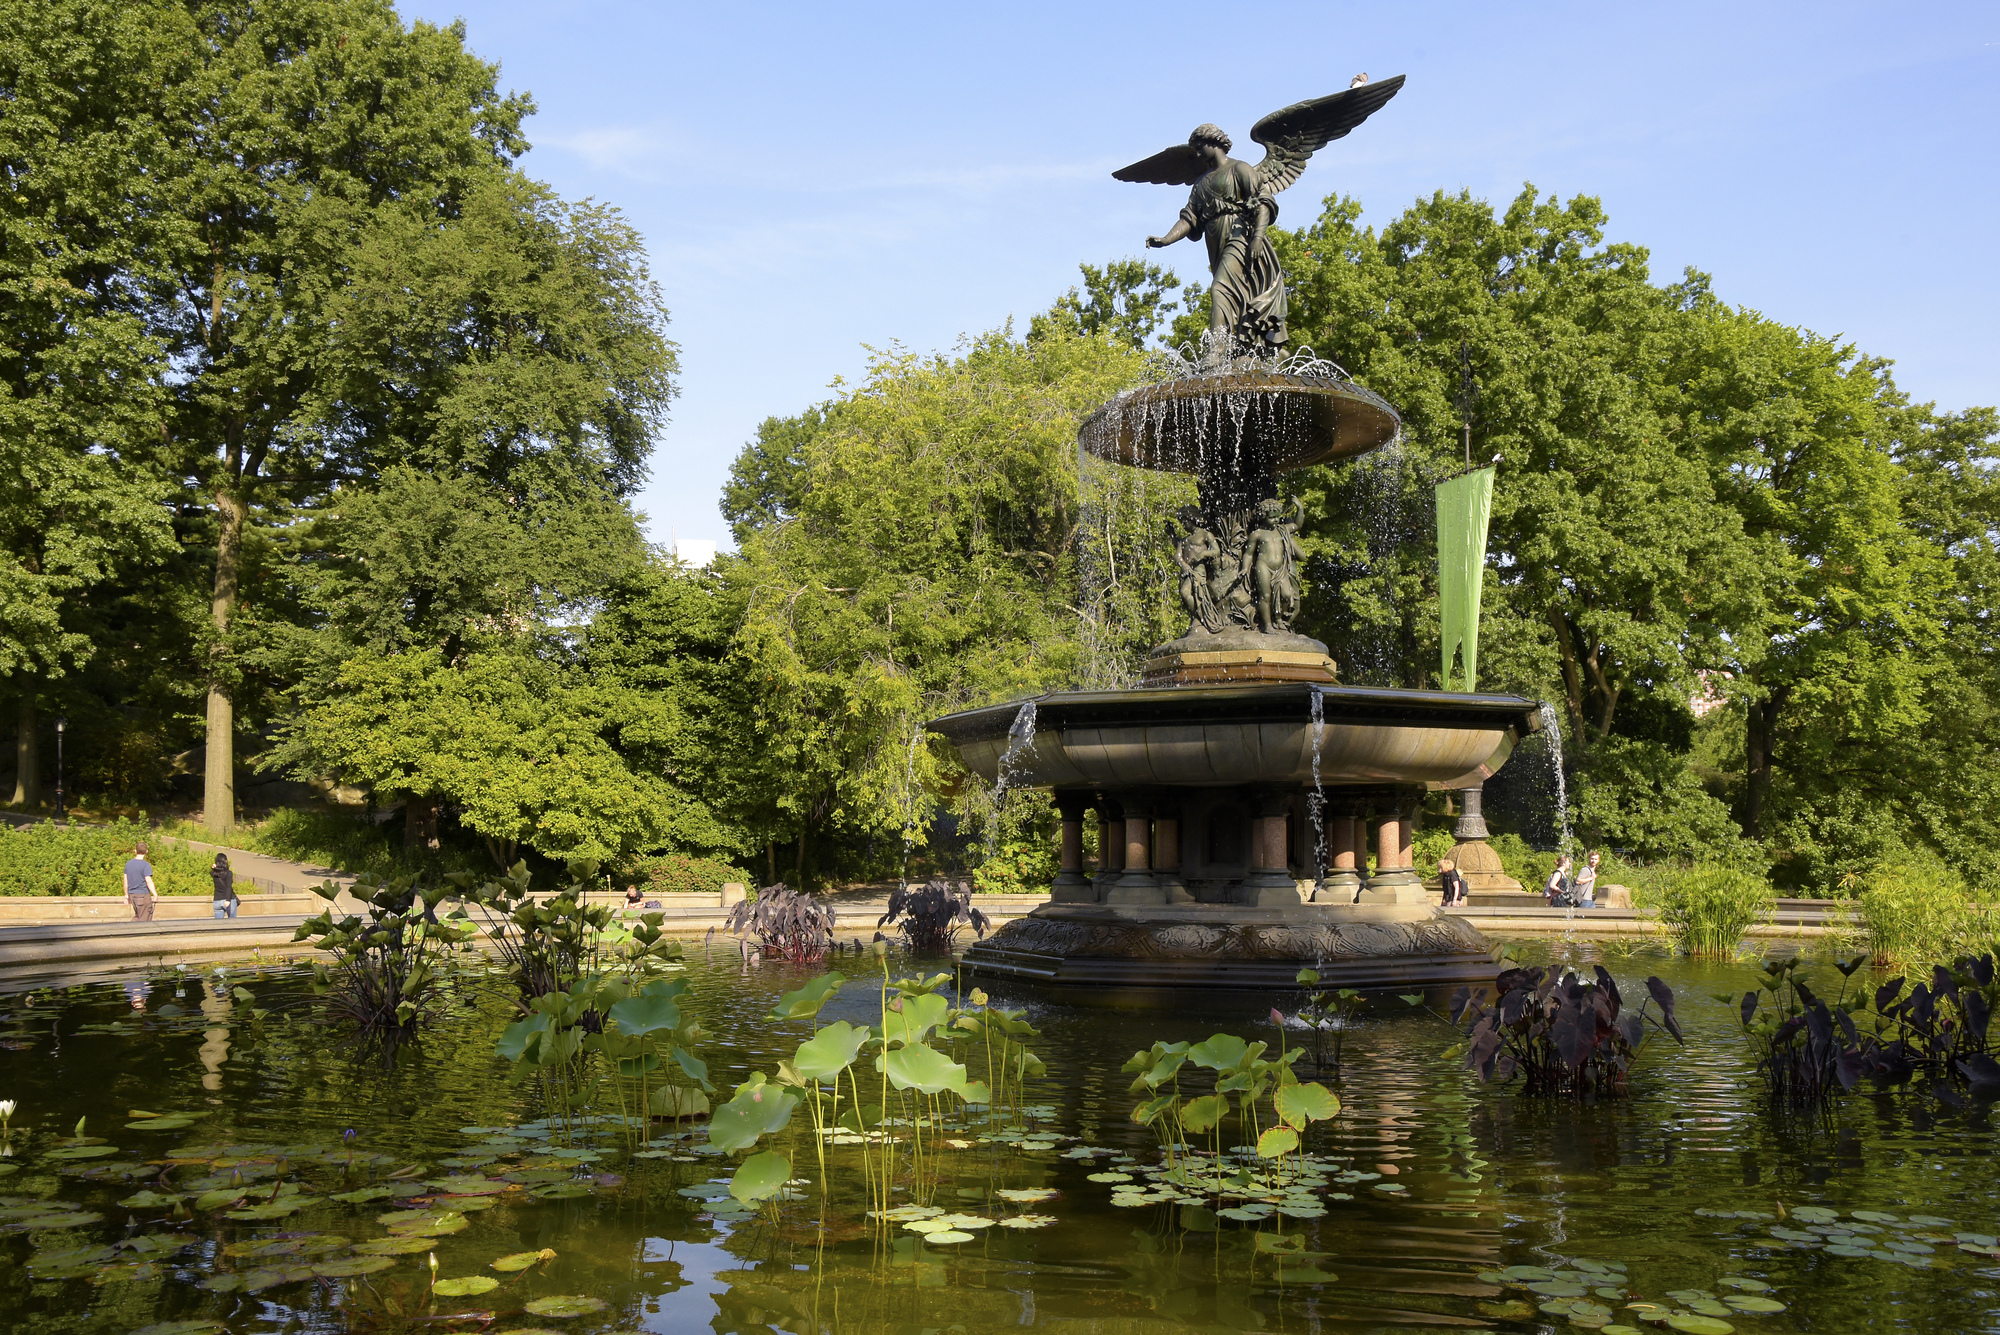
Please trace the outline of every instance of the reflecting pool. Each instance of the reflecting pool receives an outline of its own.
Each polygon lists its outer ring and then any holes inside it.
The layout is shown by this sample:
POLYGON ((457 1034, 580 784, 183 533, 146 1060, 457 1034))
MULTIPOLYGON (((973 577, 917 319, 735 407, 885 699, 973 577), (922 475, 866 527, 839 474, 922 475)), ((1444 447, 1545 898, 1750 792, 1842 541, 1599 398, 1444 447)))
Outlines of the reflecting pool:
MULTIPOLYGON (((994 1003, 1025 1007, 1048 1074, 1029 1083, 1023 1113, 1004 1129, 972 1120, 931 1128, 935 1191, 872 1220, 854 1136, 834 1137, 822 1179, 804 1114, 793 1119, 794 1197, 753 1211, 727 1198, 731 1162, 695 1131, 634 1151, 611 1125, 567 1142, 492 1049, 512 1005, 498 977, 466 974, 448 1020, 392 1061, 287 1008, 307 976, 297 969, 190 971, 0 998, 0 1099, 16 1103, 0 1175, 0 1329, 45 1332, 541 1331, 1066 1332, 1663 1329, 1718 1332, 2000 1330, 2000 1170, 1990 1114, 1948 1110, 1917 1091, 1850 1096, 1829 1115, 1775 1114, 1763 1105, 1724 993, 1752 987, 1753 965, 1694 965, 1645 951, 1606 962, 1628 992, 1656 972, 1674 987, 1688 1043, 1648 1042, 1625 1100, 1575 1104, 1482 1085, 1439 1056, 1456 1038, 1440 1020, 1399 1008, 1362 1015, 1345 1035, 1339 1116, 1314 1125, 1286 1188, 1235 1201, 1227 1218, 1157 1176, 1159 1138, 1128 1118, 1138 1101, 1120 1067, 1138 1048, 1225 1032, 1278 1044, 1268 1009, 1295 996, 1168 1015, 1077 1010, 999 994, 994 1003)), ((694 947, 686 967, 713 1081, 723 1091, 790 1056, 818 1023, 877 1023, 883 1001, 871 959, 834 962, 855 977, 812 1023, 767 1020, 774 999, 822 970, 743 966, 735 952, 694 947)))

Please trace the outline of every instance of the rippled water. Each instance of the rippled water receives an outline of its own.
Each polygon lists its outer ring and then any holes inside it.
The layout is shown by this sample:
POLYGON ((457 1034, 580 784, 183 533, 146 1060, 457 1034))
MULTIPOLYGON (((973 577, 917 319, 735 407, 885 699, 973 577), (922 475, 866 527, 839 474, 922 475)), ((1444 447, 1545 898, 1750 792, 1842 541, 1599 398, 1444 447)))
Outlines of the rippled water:
MULTIPOLYGON (((180 1223, 114 1203, 147 1186, 170 1148, 211 1147, 197 1172, 256 1172, 257 1146, 293 1147, 283 1172, 312 1193, 466 1172, 467 1127, 501 1127, 539 1116, 490 1049, 507 1012, 499 993, 468 990, 453 1021, 390 1067, 303 1019, 254 1025, 222 989, 170 978, 0 999, 0 1099, 15 1099, 12 1173, 0 1177, 0 1229, 50 1199, 102 1216, 101 1222, 0 1231, 0 1329, 123 1334, 165 1320, 213 1320, 229 1331, 474 1330, 809 1332, 1557 1330, 1572 1323, 1529 1306, 1543 1297, 1479 1279, 1498 1268, 1582 1258, 1624 1266, 1624 1294, 1656 1300, 1736 1275, 1769 1283, 1784 1313, 1728 1318, 1738 1332, 2000 1329, 1994 1261, 1960 1251, 1947 1234, 2000 1232, 1993 1126, 1986 1112, 1948 1113, 1913 1092, 1849 1098, 1831 1118, 1776 1116, 1761 1106, 1730 1014, 1709 994, 1748 986, 1750 965, 1706 966, 1641 954, 1611 964, 1621 982, 1658 972, 1675 986, 1689 1044, 1649 1044, 1627 1101, 1572 1105, 1484 1087, 1437 1057, 1453 1039, 1441 1023, 1405 1012, 1363 1016, 1346 1037, 1341 1116, 1316 1128, 1308 1147, 1362 1175, 1322 1218, 1190 1230, 1179 1207, 1114 1208, 1088 1162, 1015 1147, 983 1145, 948 1155, 938 1204, 988 1212, 993 1187, 1059 1187, 1051 1228, 989 1229, 961 1247, 928 1247, 903 1230, 868 1228, 859 1185, 837 1173, 833 1203, 802 1199, 761 1218, 716 1219, 681 1190, 728 1174, 725 1159, 630 1161, 620 1149, 573 1170, 586 1194, 543 1200, 514 1190, 427 1249, 363 1279, 298 1279, 249 1294, 200 1287, 258 1264, 224 1248, 288 1234, 380 1239, 385 1204, 318 1204, 279 1222, 235 1221, 207 1212, 180 1223), (1772 1222, 1694 1213, 1795 1211, 1801 1205, 1889 1212, 1915 1263, 1839 1255, 1771 1236, 1772 1222), (440 1277, 490 1275, 494 1257, 546 1248, 557 1254, 483 1296, 423 1303, 434 1252, 440 1277), (1257 1232, 1299 1235, 1333 1279, 1290 1283, 1253 1245, 1257 1232), (61 1278, 37 1278, 29 1259, 137 1237, 163 1238, 158 1255, 122 1248, 61 1278), (118 1154, 64 1162, 43 1157, 82 1117, 118 1154), (528 1301, 557 1294, 599 1297, 608 1309, 573 1319, 528 1314, 528 1301), (127 1130, 133 1110, 200 1114, 182 1131, 127 1130), (1950 1221, 1912 1227, 1912 1213, 1950 1221)), ((1050 1071, 1036 1097, 1061 1132, 1150 1161, 1157 1144, 1130 1121, 1123 1059, 1156 1039, 1199 1039, 1219 1030, 1275 1041, 1263 1004, 1168 1015, 1091 1012, 998 995, 1027 1008, 1050 1071)), ((724 1088, 788 1055, 810 1027, 765 1022, 770 1001, 811 973, 701 957, 689 964, 715 1079, 724 1088)), ((875 986, 855 981, 819 1018, 869 1023, 879 1014, 875 986)), ((298 973, 232 975, 267 1004, 299 986, 298 973)))

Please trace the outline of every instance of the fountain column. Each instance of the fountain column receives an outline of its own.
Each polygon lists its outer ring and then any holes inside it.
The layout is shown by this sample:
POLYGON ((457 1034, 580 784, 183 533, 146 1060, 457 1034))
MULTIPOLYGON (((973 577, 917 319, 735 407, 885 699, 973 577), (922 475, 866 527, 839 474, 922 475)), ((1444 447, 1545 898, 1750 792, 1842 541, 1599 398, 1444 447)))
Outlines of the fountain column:
POLYGON ((1051 887, 1051 902, 1059 903, 1095 902, 1096 894, 1089 878, 1083 873, 1082 854, 1082 820, 1088 805, 1087 796, 1077 793, 1057 793, 1054 799, 1059 815, 1059 871, 1051 887))
POLYGON ((1357 901, 1361 904, 1427 903, 1426 893, 1412 863, 1414 820, 1421 801, 1420 795, 1398 794, 1377 803, 1374 814, 1377 825, 1376 849, 1377 871, 1368 880, 1357 901))
POLYGON ((1281 787, 1253 789, 1255 817, 1252 826, 1252 872, 1239 889, 1239 904, 1262 907, 1290 907, 1302 903, 1295 879, 1290 869, 1287 824, 1295 790, 1281 787))
POLYGON ((1357 867, 1362 840, 1356 833, 1363 807, 1357 799, 1333 796, 1326 800, 1323 818, 1330 865, 1312 895, 1313 902, 1352 904, 1362 889, 1362 879, 1357 867))
POLYGON ((1177 799, 1169 795, 1161 798, 1155 808, 1154 821, 1154 841, 1156 877, 1166 903, 1174 904, 1195 902, 1194 896, 1189 892, 1181 876, 1182 863, 1180 841, 1180 807, 1177 799))
POLYGON ((1096 807, 1098 822, 1099 870, 1093 879, 1094 899, 1099 902, 1103 901, 1122 875, 1124 868, 1125 841, 1123 835, 1124 814, 1120 803, 1109 799, 1100 799, 1096 807))
POLYGON ((1165 903, 1165 898, 1151 868, 1152 823, 1151 814, 1152 803, 1145 794, 1132 794, 1123 799, 1124 822, 1122 826, 1124 855, 1124 873, 1103 897, 1106 903, 1133 905, 1155 905, 1165 903))

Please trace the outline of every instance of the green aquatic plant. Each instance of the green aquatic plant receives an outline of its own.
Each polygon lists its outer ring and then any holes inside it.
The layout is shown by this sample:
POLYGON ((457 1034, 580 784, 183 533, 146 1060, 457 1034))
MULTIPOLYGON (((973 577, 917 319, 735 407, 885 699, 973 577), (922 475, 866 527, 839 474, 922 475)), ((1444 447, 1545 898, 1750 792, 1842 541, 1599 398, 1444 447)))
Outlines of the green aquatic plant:
POLYGON ((1866 946, 1878 967, 1915 968, 1946 963, 1993 948, 2000 935, 1999 909, 1989 892, 1940 866, 1904 866, 1886 868, 1862 879, 1859 900, 1860 926, 1866 946))
POLYGON ((918 954, 943 954, 951 951, 958 933, 969 926, 980 939, 985 935, 989 919, 971 903, 972 888, 969 882, 954 883, 940 874, 917 888, 901 884, 892 892, 885 912, 878 921, 877 927, 896 924, 908 949, 918 954))
POLYGON ((312 888, 330 907, 299 925, 293 937, 333 956, 331 962, 315 961, 313 989, 335 1011, 371 1033, 412 1033, 441 1000, 443 981, 454 951, 476 933, 461 907, 439 919, 436 910, 448 895, 442 887, 423 887, 406 877, 384 883, 365 877, 356 880, 352 892, 364 900, 364 914, 335 917, 333 905, 343 891, 329 881, 312 888))
POLYGON ((1323 977, 1316 969, 1302 968, 1295 976, 1295 981, 1305 990, 1300 1002, 1298 1016, 1307 1026, 1312 1036, 1311 1058, 1315 1071, 1331 1071, 1337 1078, 1340 1068, 1344 1034, 1352 1018, 1365 1003, 1362 993, 1355 988, 1341 988, 1330 992, 1317 988, 1323 977), (1330 1035, 1332 1045, 1331 1062, 1327 1060, 1326 1046, 1330 1035))
POLYGON ((567 990, 584 977, 618 972, 639 976, 680 958, 681 946, 666 939, 661 930, 664 914, 645 913, 634 923, 621 922, 614 906, 588 903, 587 892, 596 879, 597 863, 582 860, 570 865, 571 884, 539 899, 532 889, 530 874, 523 860, 503 876, 475 885, 472 874, 454 873, 445 878, 482 915, 490 945, 507 966, 524 998, 567 990))
POLYGON ((1772 906, 1775 893, 1767 879, 1725 864, 1704 864, 1684 869, 1661 872, 1639 891, 1637 908, 1663 924, 1682 952, 1696 959, 1733 959, 1747 929, 1766 915, 1772 906))

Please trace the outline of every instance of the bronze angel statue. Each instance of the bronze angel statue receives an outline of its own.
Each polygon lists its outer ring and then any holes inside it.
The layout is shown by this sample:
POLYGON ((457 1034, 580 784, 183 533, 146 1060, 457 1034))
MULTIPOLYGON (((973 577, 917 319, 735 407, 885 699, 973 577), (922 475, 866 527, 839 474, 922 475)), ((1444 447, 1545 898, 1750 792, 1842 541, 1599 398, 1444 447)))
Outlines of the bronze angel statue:
POLYGON ((1400 90, 1404 75, 1369 84, 1361 74, 1346 91, 1295 104, 1265 116, 1252 128, 1251 137, 1267 149, 1262 160, 1254 165, 1230 158, 1231 138, 1213 123, 1197 127, 1185 145, 1173 147, 1112 173, 1120 181, 1193 186, 1187 205, 1166 235, 1147 238, 1147 246, 1158 248, 1196 235, 1206 240, 1211 276, 1211 343, 1216 346, 1244 346, 1276 352, 1287 341, 1285 278, 1265 232, 1279 213, 1273 196, 1297 181, 1313 153, 1358 126, 1400 90))

